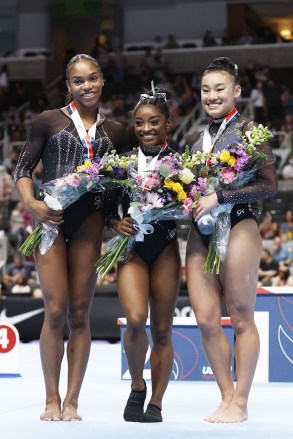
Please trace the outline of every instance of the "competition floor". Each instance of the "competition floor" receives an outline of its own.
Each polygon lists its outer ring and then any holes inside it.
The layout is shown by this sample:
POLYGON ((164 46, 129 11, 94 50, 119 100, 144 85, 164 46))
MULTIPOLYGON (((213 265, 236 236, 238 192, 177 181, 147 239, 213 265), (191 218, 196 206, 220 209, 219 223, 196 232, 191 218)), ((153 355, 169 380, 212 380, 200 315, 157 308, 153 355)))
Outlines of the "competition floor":
MULTIPOLYGON (((83 417, 83 422, 41 422, 38 417, 44 408, 44 390, 37 341, 26 344, 20 344, 20 366, 21 378, 0 378, 0 430, 2 439, 104 439, 124 439, 155 439, 159 438, 170 439, 180 438, 223 439, 237 438, 242 439, 293 438, 293 383, 284 383, 254 384, 251 392, 249 408, 249 420, 239 424, 211 424, 204 421, 204 416, 212 412, 219 402, 219 394, 215 382, 170 382, 165 396, 163 412, 164 423, 155 424, 125 423, 122 417, 123 408, 129 393, 129 382, 120 380, 120 343, 113 344, 95 341, 92 344, 91 356, 80 398, 79 412, 83 417)), ((62 384, 65 385, 65 376, 62 371, 62 384)))

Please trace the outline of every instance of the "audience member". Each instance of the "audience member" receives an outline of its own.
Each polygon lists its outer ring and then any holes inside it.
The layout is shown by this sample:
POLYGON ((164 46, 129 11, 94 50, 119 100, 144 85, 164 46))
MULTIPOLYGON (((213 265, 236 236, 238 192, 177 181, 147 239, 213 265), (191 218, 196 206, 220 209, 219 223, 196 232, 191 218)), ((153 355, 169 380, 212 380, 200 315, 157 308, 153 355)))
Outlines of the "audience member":
POLYGON ((174 34, 169 34, 167 38, 167 41, 165 45, 165 49, 175 49, 180 48, 180 46, 178 42, 177 42, 174 34))
POLYGON ((250 97, 252 101, 254 112, 254 119, 257 123, 265 125, 265 98, 263 92, 263 85, 262 81, 257 81, 256 85, 252 90, 250 96, 250 97))
POLYGON ((207 30, 203 38, 203 47, 207 47, 216 46, 217 44, 215 39, 211 30, 207 30))
POLYGON ((278 236, 276 236, 273 241, 272 254, 273 259, 277 261, 280 264, 286 265, 290 265, 292 262, 292 255, 290 251, 289 250, 287 245, 283 243, 282 238, 278 236))
POLYGON ((274 260, 270 251, 268 248, 264 248, 262 252, 260 263, 260 266, 258 276, 259 282, 264 286, 270 286, 272 278, 276 276, 278 272, 279 266, 278 261, 274 260))
POLYGON ((289 240, 292 240, 293 238, 293 212, 290 210, 286 211, 286 212, 284 217, 285 221, 281 222, 279 229, 279 233, 281 237, 284 235, 286 235, 289 240))
POLYGON ((4 290, 4 292, 9 294, 14 286, 19 284, 23 286, 29 284, 33 285, 36 283, 35 266, 33 262, 26 261, 23 255, 19 253, 16 253, 13 259, 13 262, 9 263, 4 271, 2 282, 4 290))
POLYGON ((262 239, 271 239, 278 235, 278 226, 277 222, 273 221, 273 218, 271 212, 266 212, 263 217, 259 225, 259 229, 262 239))
POLYGON ((293 154, 292 154, 289 159, 288 163, 283 167, 282 171, 282 175, 283 179, 288 180, 292 180, 293 178, 293 154))
POLYGON ((280 265, 278 269, 278 273, 277 276, 273 277, 271 280, 271 285, 274 286, 293 286, 293 277, 290 273, 290 270, 288 266, 284 265, 280 265))

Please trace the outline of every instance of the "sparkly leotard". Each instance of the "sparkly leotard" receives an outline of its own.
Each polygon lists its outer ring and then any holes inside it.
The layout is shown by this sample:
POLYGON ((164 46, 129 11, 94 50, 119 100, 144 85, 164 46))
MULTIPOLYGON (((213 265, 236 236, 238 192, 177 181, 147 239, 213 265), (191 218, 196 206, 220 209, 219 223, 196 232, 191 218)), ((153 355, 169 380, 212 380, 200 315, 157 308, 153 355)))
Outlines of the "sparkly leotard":
MULTIPOLYGON (((277 193, 277 180, 275 166, 271 149, 268 143, 263 143, 260 147, 268 157, 268 164, 264 165, 257 171, 254 179, 242 187, 229 190, 221 190, 217 192, 218 200, 220 204, 235 204, 230 215, 231 219, 231 228, 240 221, 247 218, 257 219, 248 209, 248 203, 272 197, 277 193)), ((248 125, 251 121, 241 115, 223 131, 214 144, 213 152, 222 151, 228 145, 234 142, 241 142, 238 132, 244 133, 250 129, 248 125)), ((201 132, 195 142, 192 148, 193 153, 202 149, 203 139, 203 132, 201 132)), ((219 128, 219 123, 213 123, 210 128, 210 132, 212 140, 216 135, 219 128)), ((209 235, 201 235, 206 243, 209 235)), ((194 223, 198 231, 197 222, 194 223)))
MULTIPOLYGON (((70 117, 65 114, 61 109, 47 110, 40 114, 33 125, 30 134, 21 151, 20 157, 15 172, 15 181, 21 178, 26 177, 32 178, 33 172, 39 161, 42 160, 43 168, 43 173, 42 182, 44 183, 62 176, 66 172, 70 172, 83 163, 83 146, 79 138, 75 127, 70 117)), ((102 123, 97 126, 94 149, 94 156, 98 156, 102 157, 105 153, 114 149, 120 153, 126 151, 126 140, 125 129, 121 124, 106 118, 102 123)), ((64 211, 64 222, 62 225, 66 239, 69 239, 87 217, 101 207, 102 203, 97 201, 101 200, 97 193, 87 193, 64 211)))

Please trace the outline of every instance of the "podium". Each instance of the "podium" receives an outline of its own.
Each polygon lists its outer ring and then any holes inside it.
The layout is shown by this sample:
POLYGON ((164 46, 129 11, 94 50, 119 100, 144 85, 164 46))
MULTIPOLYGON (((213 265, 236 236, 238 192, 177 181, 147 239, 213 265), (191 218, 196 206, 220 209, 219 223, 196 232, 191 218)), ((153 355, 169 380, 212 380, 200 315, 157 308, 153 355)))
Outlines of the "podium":
MULTIPOLYGON (((174 317, 173 321, 172 338, 174 353, 174 361, 170 380, 181 381, 215 381, 215 378, 206 356, 202 347, 199 328, 194 317, 174 317)), ((126 318, 119 318, 117 322, 120 326, 121 334, 121 379, 126 380, 131 379, 129 371, 123 342, 126 325, 126 318)), ((229 318, 225 317, 222 320, 222 326, 230 344, 232 351, 232 359, 234 356, 234 332, 229 318)), ((150 347, 147 353, 143 376, 145 380, 151 379, 150 358, 150 347)), ((148 318, 146 326, 146 330, 149 340, 150 346, 152 346, 152 342, 150 330, 150 323, 148 318)), ((235 380, 234 367, 234 361, 231 362, 231 368, 233 377, 235 380)))
POLYGON ((0 323, 0 377, 14 376, 16 377, 20 376, 19 369, 18 349, 19 347, 19 335, 17 330, 14 326, 9 323, 0 323))

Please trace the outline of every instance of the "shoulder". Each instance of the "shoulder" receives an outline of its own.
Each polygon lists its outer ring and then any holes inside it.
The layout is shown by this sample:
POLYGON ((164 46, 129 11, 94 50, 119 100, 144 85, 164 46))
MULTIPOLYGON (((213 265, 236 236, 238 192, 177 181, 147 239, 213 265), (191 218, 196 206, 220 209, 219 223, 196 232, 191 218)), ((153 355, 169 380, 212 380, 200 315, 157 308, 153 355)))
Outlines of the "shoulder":
MULTIPOLYGON (((40 113, 36 118, 34 122, 34 125, 42 124, 42 123, 46 124, 50 124, 56 120, 60 119, 60 117, 62 117, 62 111, 59 109, 55 109, 51 110, 46 110, 40 113)), ((65 118, 66 116, 63 113, 63 115, 65 118)))

